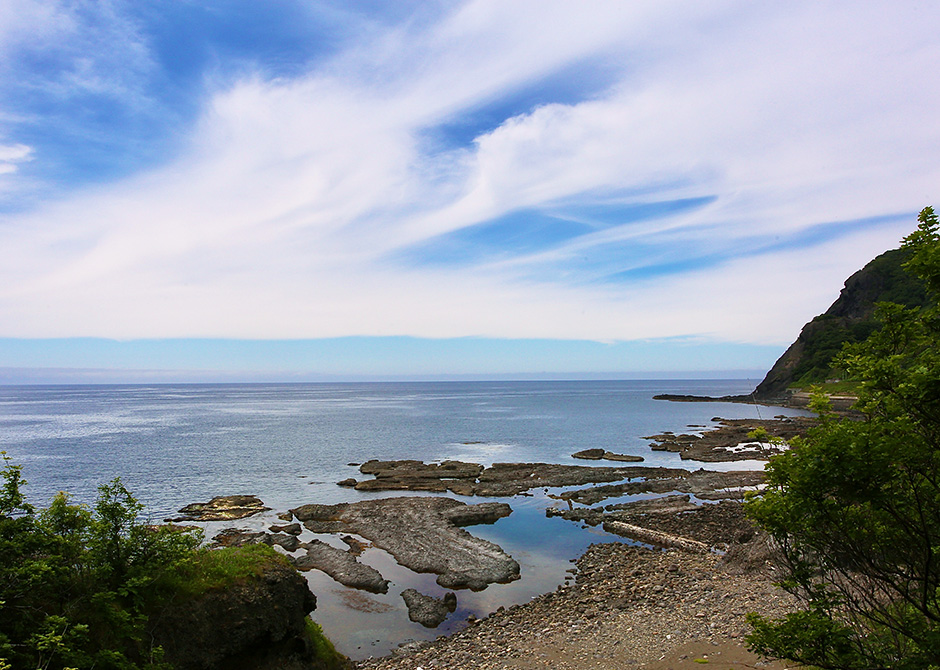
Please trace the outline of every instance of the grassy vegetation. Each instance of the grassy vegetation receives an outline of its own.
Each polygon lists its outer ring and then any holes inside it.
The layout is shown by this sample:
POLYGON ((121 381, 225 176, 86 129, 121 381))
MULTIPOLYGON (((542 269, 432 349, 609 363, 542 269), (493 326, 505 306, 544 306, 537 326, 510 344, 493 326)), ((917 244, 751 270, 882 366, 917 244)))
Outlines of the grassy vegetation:
POLYGON ((861 386, 861 382, 856 380, 844 381, 843 380, 826 382, 814 383, 805 387, 793 386, 791 390, 810 393, 819 392, 825 395, 832 396, 857 396, 861 386))
POLYGON ((324 634, 320 625, 308 618, 306 621, 306 628, 305 632, 308 644, 314 651, 314 655, 321 670, 344 670, 349 667, 348 661, 345 656, 337 652, 331 641, 324 634))
MULTIPOLYGON (((198 529, 148 525, 138 522, 143 507, 117 479, 99 488, 99 498, 92 508, 71 503, 66 493, 57 495, 47 509, 38 511, 26 501, 20 469, 1 452, 3 459, 0 471, 0 670, 15 668, 122 670, 172 670, 159 647, 152 647, 151 623, 168 610, 207 592, 256 579, 273 566, 287 561, 267 545, 209 550, 201 547, 202 533, 198 529)), ((311 647, 320 653, 324 670, 344 667, 340 656, 314 623, 308 631, 311 647)))
POLYGON ((190 597, 197 597, 211 590, 221 589, 259 577, 270 567, 275 564, 290 566, 289 562, 268 545, 257 544, 240 547, 235 547, 209 550, 204 548, 195 550, 190 560, 178 568, 173 587, 178 594, 190 597))

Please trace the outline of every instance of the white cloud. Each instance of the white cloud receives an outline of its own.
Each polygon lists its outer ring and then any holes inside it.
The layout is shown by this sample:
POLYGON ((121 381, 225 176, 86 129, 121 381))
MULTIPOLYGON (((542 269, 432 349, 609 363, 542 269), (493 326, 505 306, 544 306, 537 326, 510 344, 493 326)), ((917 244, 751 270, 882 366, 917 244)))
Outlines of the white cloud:
POLYGON ((714 268, 628 284, 594 284, 579 274, 532 280, 547 261, 591 254, 615 238, 647 243, 664 230, 681 231, 704 249, 752 235, 787 236, 816 224, 917 210, 937 196, 940 96, 923 77, 940 58, 940 47, 924 15, 895 5, 796 3, 770 7, 730 2, 693 10, 671 3, 545 3, 472 2, 434 26, 389 33, 295 81, 251 79, 215 94, 178 161, 155 171, 0 220, 0 335, 28 337, 95 335, 121 337, 213 336, 275 338, 405 334, 438 337, 473 335, 611 340, 696 335, 746 342, 786 344, 806 320, 829 305, 848 275, 914 225, 885 224, 817 247, 733 260, 714 268), (587 192, 646 192, 636 200, 715 195, 712 205, 668 218, 616 228, 545 254, 480 268, 404 267, 388 255, 410 244, 524 207, 542 206, 587 192), (604 95, 575 105, 549 104, 507 121, 469 146, 427 156, 419 137, 427 129, 569 64, 592 58, 620 63, 621 80, 604 95))

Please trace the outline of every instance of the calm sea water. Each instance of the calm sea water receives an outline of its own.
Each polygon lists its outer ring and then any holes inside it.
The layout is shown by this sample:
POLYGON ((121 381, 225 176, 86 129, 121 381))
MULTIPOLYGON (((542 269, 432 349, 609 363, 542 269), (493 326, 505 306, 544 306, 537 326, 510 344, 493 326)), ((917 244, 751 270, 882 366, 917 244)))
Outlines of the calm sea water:
MULTIPOLYGON (((749 393, 755 381, 669 381, 392 383, 0 387, 0 445, 23 469, 31 502, 42 505, 58 490, 69 491, 78 502, 92 502, 98 485, 119 475, 157 520, 171 514, 184 505, 224 494, 258 494, 275 511, 243 523, 250 528, 268 524, 276 511, 311 502, 331 503, 392 494, 364 494, 336 486, 335 482, 359 474, 353 464, 372 459, 467 460, 481 463, 529 461, 585 464, 569 457, 574 451, 596 447, 644 456, 647 464, 698 468, 674 454, 650 452, 645 435, 712 424, 712 417, 742 418, 796 413, 776 408, 724 403, 674 403, 651 400, 658 393, 717 395, 749 393)), ((480 593, 460 592, 458 612, 438 631, 428 631, 408 621, 400 597, 401 589, 413 587, 432 595, 443 593, 431 576, 410 574, 381 550, 371 549, 362 557, 394 582, 389 594, 376 596, 350 591, 315 571, 307 574, 319 602, 315 616, 340 649, 354 658, 383 653, 403 640, 433 637, 456 627, 471 613, 481 616, 500 606, 523 601, 563 583, 568 563, 592 542, 614 539, 598 531, 544 516, 544 510, 554 502, 541 492, 508 500, 515 513, 491 526, 470 528, 473 533, 498 543, 521 563, 524 578, 514 584, 493 586, 480 593)), ((748 464, 711 464, 710 469, 740 469, 748 464)))

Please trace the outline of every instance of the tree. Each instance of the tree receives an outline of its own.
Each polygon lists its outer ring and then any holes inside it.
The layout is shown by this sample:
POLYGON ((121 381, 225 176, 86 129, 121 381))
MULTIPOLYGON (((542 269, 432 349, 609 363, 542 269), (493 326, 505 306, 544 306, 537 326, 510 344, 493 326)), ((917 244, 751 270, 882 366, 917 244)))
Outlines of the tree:
POLYGON ((804 609, 776 622, 752 615, 753 633, 748 637, 753 650, 823 668, 855 669, 940 667, 940 350, 940 312, 936 306, 940 288, 940 238, 936 213, 929 207, 920 212, 918 229, 903 241, 913 254, 906 266, 927 284, 933 306, 911 309, 887 303, 877 308, 882 327, 863 342, 845 347, 838 363, 861 383, 857 406, 861 420, 834 415, 821 397, 815 403, 821 423, 785 453, 770 459, 766 492, 746 503, 748 514, 777 540, 787 575, 780 585, 803 600, 804 609))

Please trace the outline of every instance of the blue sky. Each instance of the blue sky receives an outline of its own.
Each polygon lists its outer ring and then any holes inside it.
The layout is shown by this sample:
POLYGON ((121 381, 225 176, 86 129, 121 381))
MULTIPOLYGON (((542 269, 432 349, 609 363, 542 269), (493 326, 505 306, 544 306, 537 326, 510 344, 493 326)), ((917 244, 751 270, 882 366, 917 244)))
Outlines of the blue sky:
POLYGON ((940 95, 929 79, 940 60, 939 10, 928 3, 593 2, 257 2, 242 0, 161 3, 19 0, 0 9, 0 381, 120 378, 343 378, 472 375, 756 374, 770 366, 806 321, 832 303, 847 276, 912 230, 917 210, 939 201, 940 95))

